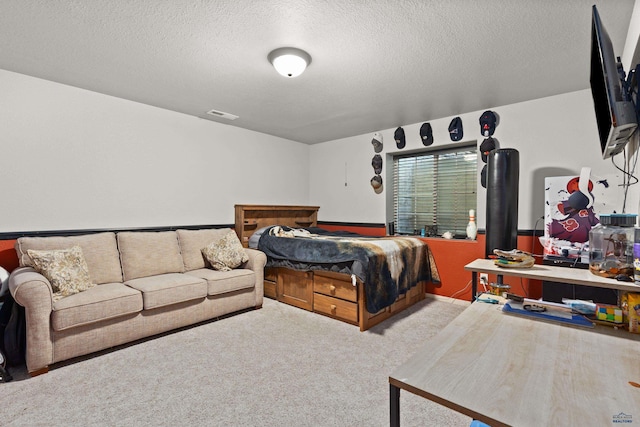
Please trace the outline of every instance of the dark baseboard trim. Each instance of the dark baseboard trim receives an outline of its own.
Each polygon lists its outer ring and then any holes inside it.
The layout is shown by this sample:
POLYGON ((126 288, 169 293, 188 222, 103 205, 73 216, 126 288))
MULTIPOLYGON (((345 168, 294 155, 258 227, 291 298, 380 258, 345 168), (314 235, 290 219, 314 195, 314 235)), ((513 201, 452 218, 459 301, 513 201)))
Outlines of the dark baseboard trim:
POLYGON ((544 231, 542 230, 530 230, 532 229, 526 230, 527 229, 523 230, 518 230, 518 235, 525 236, 542 236, 544 235, 544 231))
POLYGON ((318 225, 342 226, 349 227, 353 227, 376 228, 386 228, 385 224, 381 223, 360 223, 344 222, 322 221, 317 221, 318 225))
MULTIPOLYGON (((522 236, 543 236, 544 232, 541 230, 521 229, 517 230, 517 235, 522 236)), ((484 229, 478 229, 478 234, 486 235, 486 230, 484 229)))
POLYGON ((179 229, 191 229, 189 230, 199 229, 235 228, 235 224, 223 224, 213 225, 191 225, 175 226, 127 228, 111 229, 112 228, 97 229, 56 230, 34 231, 12 232, 0 232, 0 240, 14 240, 23 237, 38 237, 61 236, 70 236, 108 232, 139 231, 173 231, 179 229))
MULTIPOLYGON (((189 225, 175 226, 153 227, 138 227, 111 229, 112 228, 96 229, 55 230, 11 232, 0 232, 0 240, 13 240, 24 237, 70 236, 106 232, 139 231, 173 231, 179 229, 191 229, 189 230, 199 229, 234 228, 235 224, 210 224, 206 225, 189 225)), ((377 228, 386 228, 386 225, 381 223, 358 223, 348 222, 318 221, 319 226, 324 225, 348 227, 377 228)), ((518 231, 518 236, 544 236, 543 230, 531 230, 523 229, 518 231)), ((486 234, 486 230, 480 228, 477 233, 482 235, 486 234)))

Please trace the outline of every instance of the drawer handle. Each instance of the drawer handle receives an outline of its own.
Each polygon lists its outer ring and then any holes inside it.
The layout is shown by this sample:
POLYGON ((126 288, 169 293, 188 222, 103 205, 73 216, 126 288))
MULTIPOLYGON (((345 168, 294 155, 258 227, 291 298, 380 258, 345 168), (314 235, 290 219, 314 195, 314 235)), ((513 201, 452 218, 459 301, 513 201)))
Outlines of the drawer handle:
POLYGON ((329 288, 330 291, 333 292, 337 289, 336 288, 334 285, 330 285, 329 288))
POLYGON ((336 311, 337 306, 333 304, 331 304, 330 307, 331 311, 334 312, 336 311))

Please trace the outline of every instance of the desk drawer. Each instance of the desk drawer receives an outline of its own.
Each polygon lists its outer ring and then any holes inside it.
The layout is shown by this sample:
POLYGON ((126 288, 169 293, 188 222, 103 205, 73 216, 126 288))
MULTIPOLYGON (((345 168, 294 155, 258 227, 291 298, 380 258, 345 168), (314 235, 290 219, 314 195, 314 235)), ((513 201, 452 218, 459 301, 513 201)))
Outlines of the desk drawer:
POLYGON ((314 292, 350 301, 357 302, 357 287, 353 286, 351 282, 336 280, 316 274, 314 277, 314 292))
POLYGON ((357 304, 336 298, 317 293, 314 293, 313 311, 321 313, 349 322, 357 324, 358 320, 358 313, 357 304))

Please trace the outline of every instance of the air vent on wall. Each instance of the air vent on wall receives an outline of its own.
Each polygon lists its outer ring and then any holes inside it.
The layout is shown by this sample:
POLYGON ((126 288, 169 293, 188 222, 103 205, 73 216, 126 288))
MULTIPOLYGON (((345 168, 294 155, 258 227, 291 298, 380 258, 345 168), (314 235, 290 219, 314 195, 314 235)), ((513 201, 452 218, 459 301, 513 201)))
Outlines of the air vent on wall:
POLYGON ((238 118, 239 118, 239 116, 224 112, 216 110, 211 110, 206 112, 206 114, 216 117, 222 118, 230 120, 234 120, 238 118))

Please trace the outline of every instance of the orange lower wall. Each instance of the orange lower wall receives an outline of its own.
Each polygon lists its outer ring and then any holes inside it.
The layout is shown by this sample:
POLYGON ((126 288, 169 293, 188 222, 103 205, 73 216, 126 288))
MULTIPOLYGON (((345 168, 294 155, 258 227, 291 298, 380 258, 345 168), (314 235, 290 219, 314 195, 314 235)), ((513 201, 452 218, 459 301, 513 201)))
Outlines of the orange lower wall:
MULTIPOLYGON (((470 301, 472 296, 471 287, 471 273, 463 269, 465 265, 478 258, 484 258, 485 252, 485 234, 479 234, 476 241, 456 239, 450 240, 442 238, 422 238, 429 246, 433 254, 440 277, 440 284, 427 284, 427 292, 432 294, 470 301)), ((522 280, 510 277, 503 277, 503 283, 510 285, 513 293, 539 299, 542 295, 542 285, 540 281, 526 279, 522 280)), ((384 227, 369 227, 330 225, 319 224, 319 227, 331 231, 345 230, 371 236, 384 236, 386 232, 384 227)), ((542 255, 542 248, 537 238, 530 236, 518 236, 517 249, 542 255)), ((498 278, 494 275, 489 275, 489 283, 495 283, 498 278)), ((537 262, 541 262, 541 256, 537 262)), ((478 285, 481 292, 482 287, 478 285)))
POLYGON ((425 290, 429 293, 442 296, 452 297, 469 301, 471 300, 471 273, 463 269, 465 265, 478 258, 484 258, 485 244, 484 235, 478 235, 478 240, 473 241, 469 240, 449 240, 442 238, 422 238, 428 245, 433 255, 440 278, 440 284, 428 284, 425 290))
MULTIPOLYGON (((441 284, 428 284, 427 292, 438 295, 471 301, 471 282, 472 276, 470 272, 464 270, 464 266, 475 259, 485 257, 485 234, 479 234, 476 241, 460 240, 448 240, 440 238, 425 238, 433 254, 441 279, 441 284)), ((542 294, 542 285, 540 281, 507 277, 503 276, 503 283, 511 285, 511 292, 531 298, 540 298, 542 294)), ((542 248, 535 237, 534 252, 532 252, 533 236, 518 236, 517 249, 537 254, 542 254, 542 248)), ((489 275, 489 283, 496 283, 497 275, 489 275)), ((482 287, 478 282, 478 290, 483 291, 482 287)), ((538 257, 537 262, 541 262, 542 258, 538 257)))
MULTIPOLYGON (((439 284, 427 284, 427 293, 471 301, 471 273, 463 269, 465 265, 478 258, 484 258, 485 244, 484 234, 479 234, 476 241, 464 240, 449 240, 442 238, 422 238, 430 247, 441 279, 439 284)), ((504 283, 509 284, 512 292, 532 298, 540 298, 542 293, 542 286, 540 281, 522 280, 510 277, 504 277, 504 283)), ((0 240, 0 265, 10 272, 18 266, 18 259, 14 248, 15 240, 0 240)), ((384 227, 351 226, 329 225, 320 224, 319 227, 331 231, 345 230, 371 236, 385 236, 386 232, 384 227)), ((518 236, 518 249, 537 254, 542 254, 542 249, 537 239, 530 236, 518 236)), ((490 274, 489 279, 490 284, 497 281, 496 276, 490 274)), ((479 290, 483 289, 479 285, 479 290)))
POLYGON ((4 268, 10 272, 18 266, 18 259, 14 248, 15 240, 0 240, 0 266, 4 268))

